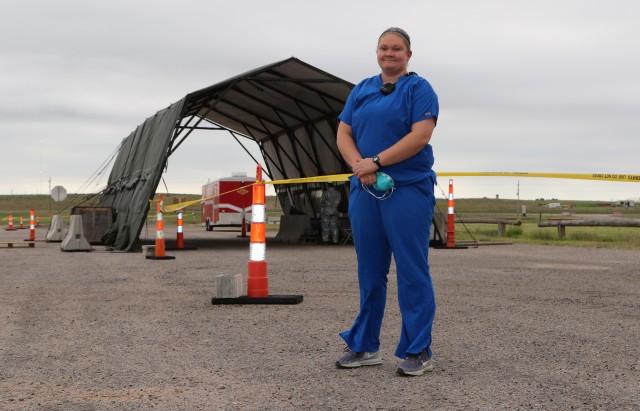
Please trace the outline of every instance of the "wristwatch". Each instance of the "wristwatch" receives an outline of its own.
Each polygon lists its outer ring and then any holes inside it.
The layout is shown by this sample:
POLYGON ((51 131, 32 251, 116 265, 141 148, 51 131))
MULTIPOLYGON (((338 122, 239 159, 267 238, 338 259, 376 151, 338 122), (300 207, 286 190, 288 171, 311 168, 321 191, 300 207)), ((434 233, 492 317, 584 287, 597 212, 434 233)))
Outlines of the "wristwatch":
POLYGON ((380 159, 378 155, 377 155, 373 157, 372 160, 381 170, 382 166, 380 162, 380 159))

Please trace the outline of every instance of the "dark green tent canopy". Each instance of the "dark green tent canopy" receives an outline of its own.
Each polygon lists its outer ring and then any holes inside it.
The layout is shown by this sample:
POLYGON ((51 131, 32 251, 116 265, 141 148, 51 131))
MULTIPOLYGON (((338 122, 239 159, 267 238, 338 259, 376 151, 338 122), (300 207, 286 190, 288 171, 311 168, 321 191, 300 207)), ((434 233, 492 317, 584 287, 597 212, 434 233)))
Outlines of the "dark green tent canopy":
MULTIPOLYGON (((267 176, 274 180, 308 177, 349 172, 338 151, 335 140, 338 117, 354 85, 294 58, 286 60, 259 68, 189 94, 179 101, 160 111, 140 125, 123 141, 112 169, 107 186, 100 199, 100 206, 116 208, 117 214, 116 221, 104 237, 105 244, 117 250, 131 251, 141 231, 149 208, 149 201, 153 198, 169 157, 194 130, 224 130, 244 146, 242 140, 257 144, 263 157, 254 161, 263 164, 267 176)), ((307 184, 296 186, 288 185, 276 186, 278 197, 285 214, 293 209, 314 216, 319 214, 315 192, 322 187, 307 184)))

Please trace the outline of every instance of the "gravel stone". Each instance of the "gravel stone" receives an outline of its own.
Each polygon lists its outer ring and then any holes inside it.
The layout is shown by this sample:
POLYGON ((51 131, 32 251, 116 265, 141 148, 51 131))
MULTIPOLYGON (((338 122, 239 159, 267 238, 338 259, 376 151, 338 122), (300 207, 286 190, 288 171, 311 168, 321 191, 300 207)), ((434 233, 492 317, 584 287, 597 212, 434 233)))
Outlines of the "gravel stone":
MULTIPOLYGON (((401 377, 394 372, 400 360, 393 356, 401 326, 396 294, 395 267, 391 267, 386 314, 381 337, 383 365, 356 369, 337 369, 334 364, 344 346, 337 333, 348 328, 359 310, 354 246, 280 244, 269 238, 266 244, 270 295, 304 295, 304 302, 294 305, 212 305, 216 275, 242 273, 245 286, 250 239, 237 237, 238 232, 207 232, 197 226, 185 226, 185 243, 199 248, 192 251, 168 251, 176 260, 147 261, 141 253, 112 253, 97 244, 92 252, 61 252, 59 243, 37 242, 35 248, 0 249, 0 410, 301 410, 600 409, 640 409, 640 254, 636 251, 523 245, 498 245, 452 250, 430 249, 430 260, 438 307, 433 333, 434 371, 419 377, 401 377)), ((0 231, 0 241, 22 242, 29 230, 10 232, 0 231)), ((167 246, 172 246, 172 227, 165 227, 167 246)), ((47 229, 39 228, 35 237, 42 240, 47 229)))

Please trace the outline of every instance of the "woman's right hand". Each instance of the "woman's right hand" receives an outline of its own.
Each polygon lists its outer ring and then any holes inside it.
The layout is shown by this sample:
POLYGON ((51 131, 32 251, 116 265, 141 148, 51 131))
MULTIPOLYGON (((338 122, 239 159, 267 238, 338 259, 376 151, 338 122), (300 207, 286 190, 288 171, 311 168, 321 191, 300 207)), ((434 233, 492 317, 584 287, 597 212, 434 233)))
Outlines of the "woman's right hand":
POLYGON ((360 159, 356 161, 356 162, 352 167, 353 174, 360 179, 361 179, 365 176, 373 174, 374 178, 376 172, 380 168, 375 164, 371 158, 363 158, 365 159, 360 159))

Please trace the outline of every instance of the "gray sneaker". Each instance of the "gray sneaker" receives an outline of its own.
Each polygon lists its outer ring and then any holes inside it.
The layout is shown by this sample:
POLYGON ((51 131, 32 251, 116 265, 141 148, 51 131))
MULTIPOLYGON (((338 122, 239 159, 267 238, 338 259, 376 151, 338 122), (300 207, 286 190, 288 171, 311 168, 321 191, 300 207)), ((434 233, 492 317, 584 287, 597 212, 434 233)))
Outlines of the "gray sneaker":
POLYGON ((432 357, 428 355, 426 349, 419 354, 408 354, 404 361, 396 368, 396 372, 401 375, 412 376, 417 376, 421 375, 426 371, 432 371, 433 369, 432 357))
POLYGON ((355 368, 363 366, 378 365, 382 363, 382 358, 380 355, 379 351, 373 352, 355 352, 347 347, 345 350, 345 354, 339 359, 335 363, 337 367, 342 368, 355 368))

